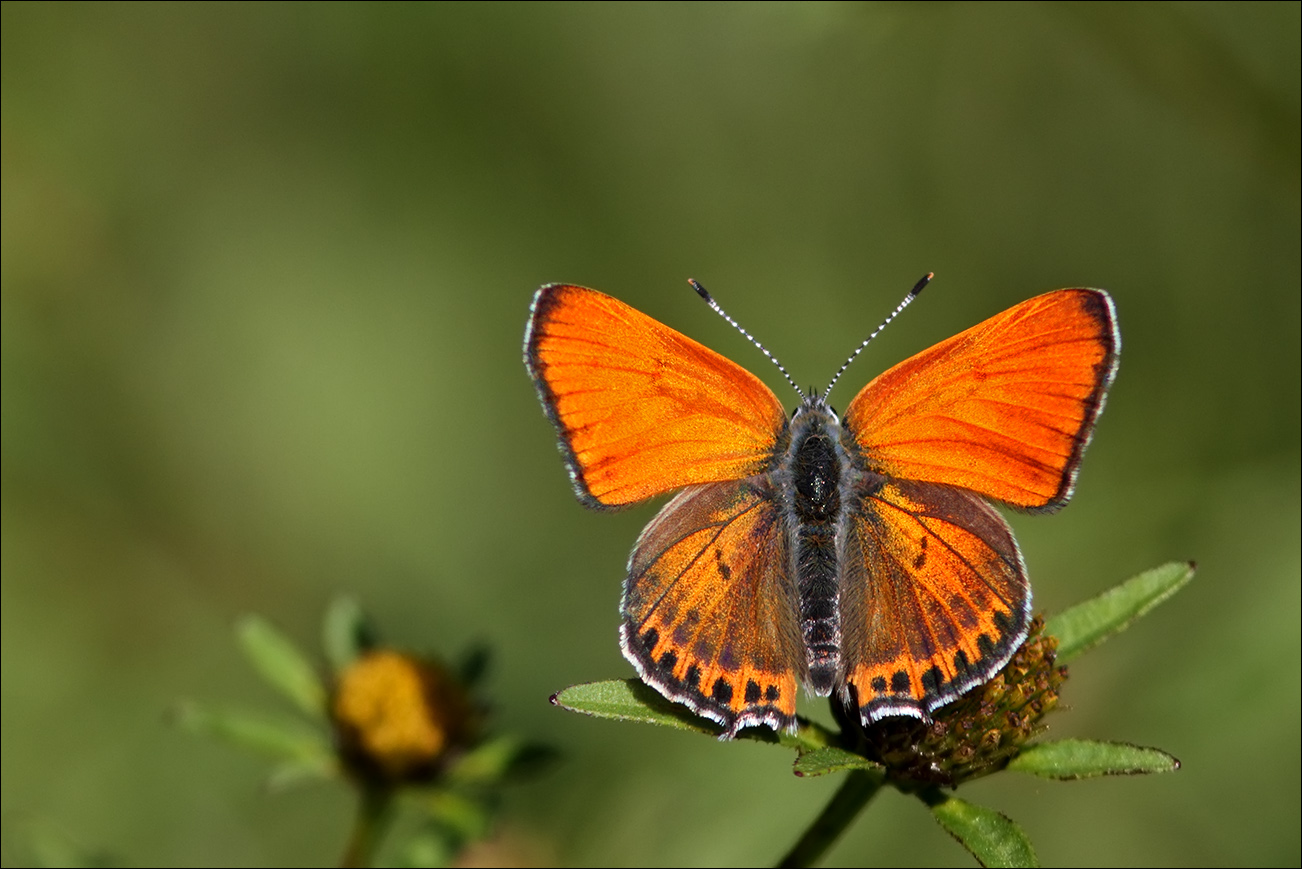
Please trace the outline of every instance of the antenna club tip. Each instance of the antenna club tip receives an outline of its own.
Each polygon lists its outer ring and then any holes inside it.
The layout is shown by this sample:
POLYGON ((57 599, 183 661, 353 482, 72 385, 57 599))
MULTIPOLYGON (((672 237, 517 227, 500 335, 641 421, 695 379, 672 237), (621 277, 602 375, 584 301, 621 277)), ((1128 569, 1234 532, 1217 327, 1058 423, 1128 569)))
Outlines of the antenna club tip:
POLYGON ((707 301, 713 301, 707 290, 696 280, 689 277, 688 282, 700 297, 707 301))
POLYGON ((934 272, 929 272, 921 278, 913 288, 908 295, 911 298, 918 296, 934 277, 934 272))

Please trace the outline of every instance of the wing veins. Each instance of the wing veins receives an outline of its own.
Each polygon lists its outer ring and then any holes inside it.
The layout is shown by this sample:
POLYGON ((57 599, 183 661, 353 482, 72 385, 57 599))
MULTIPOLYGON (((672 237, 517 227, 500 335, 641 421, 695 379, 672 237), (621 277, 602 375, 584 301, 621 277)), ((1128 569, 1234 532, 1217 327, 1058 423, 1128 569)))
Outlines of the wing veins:
MULTIPOLYGON (((899 512, 911 518, 927 534, 941 543, 947 550, 988 588, 991 593, 1011 609, 1011 603, 991 585, 982 572, 963 555, 956 550, 945 538, 938 534, 925 524, 920 516, 904 507, 873 495, 874 500, 890 506, 899 512)), ((969 529, 954 525, 965 532, 985 541, 969 529)), ((929 585, 918 583, 929 589, 929 585)), ((911 573, 906 568, 905 573, 911 573)), ((995 550, 987 544, 988 548, 995 550)))
MULTIPOLYGON (((996 482, 1009 488, 1013 488, 1026 494, 1034 496, 1038 499, 1042 495, 1038 491, 1029 489, 1011 482, 1007 479, 989 474, 979 474, 973 473, 972 477, 978 477, 982 480, 996 482)), ((949 471, 958 470, 967 470, 956 466, 930 462, 914 461, 913 464, 922 467, 926 467, 949 471)), ((1010 503, 1001 498, 994 499, 1006 503, 1010 503)), ((1062 474, 1057 474, 1060 479, 1062 474)), ((1013 506, 1017 506, 1014 502, 1013 506)))
MULTIPOLYGON (((675 575, 673 579, 665 585, 664 591, 651 607, 647 608, 647 618, 656 611, 663 601, 665 597, 699 561, 707 550, 713 545, 731 524, 762 505, 762 500, 756 499, 754 503, 742 511, 724 521, 708 527, 714 527, 716 531, 706 544, 701 547, 692 557, 687 565, 675 575)), ((663 553, 652 562, 652 566, 660 561, 664 554, 682 543, 690 535, 686 535, 665 549, 663 553)), ((643 619, 639 625, 639 630, 647 620, 643 619)), ((640 575, 644 575, 648 571, 644 570, 640 575)))
MULTIPOLYGON (((962 428, 988 435, 993 435, 1022 444, 1028 443, 1020 440, 1014 436, 1002 431, 973 423, 947 415, 935 414, 935 418, 953 423, 962 428)), ((949 443, 954 439, 942 438, 918 438, 909 440, 880 441, 873 445, 879 449, 884 446, 906 444, 949 443)), ((1040 423, 1041 428, 1060 434, 1067 435, 1067 433, 1040 423)), ((988 444, 989 448, 994 449, 1009 457, 1016 457, 1007 451, 988 444)), ((1028 459, 1027 463, 1034 464, 1045 469, 1051 469, 1051 466, 1028 459)), ((1063 458, 1069 457, 1070 453, 1056 454, 1063 458)), ((1052 451, 1045 449, 1046 453, 1052 451)))

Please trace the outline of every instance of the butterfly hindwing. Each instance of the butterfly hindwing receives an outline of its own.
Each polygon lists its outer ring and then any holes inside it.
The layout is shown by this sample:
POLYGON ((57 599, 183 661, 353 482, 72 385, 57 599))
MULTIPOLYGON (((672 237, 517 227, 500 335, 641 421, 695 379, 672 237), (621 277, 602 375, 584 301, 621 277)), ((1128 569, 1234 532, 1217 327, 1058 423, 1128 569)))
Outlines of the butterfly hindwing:
POLYGON ((888 477, 957 486, 1022 509, 1053 510, 1063 505, 1071 495, 1079 462, 1114 375, 1120 342, 1112 300, 1103 290, 1071 289, 1044 294, 1015 306, 898 364, 869 383, 849 404, 844 421, 870 468, 888 477))
POLYGON ((892 481, 871 475, 858 484, 844 545, 841 584, 842 651, 845 683, 854 688, 864 722, 899 713, 922 717, 988 679, 1004 665, 1025 638, 1030 614, 1030 588, 1020 556, 1007 524, 991 506, 978 496, 953 488, 909 481, 892 481))
POLYGON ((796 587, 790 572, 788 536, 768 478, 758 476, 743 480, 690 487, 673 498, 643 531, 630 558, 623 603, 622 647, 644 680, 669 697, 722 724, 730 736, 746 725, 766 724, 778 730, 794 726, 797 686, 804 678, 805 658, 797 615, 796 587))
POLYGON ((586 288, 556 284, 542 287, 535 295, 525 341, 525 361, 548 414, 559 432, 560 444, 580 499, 589 507, 620 507, 696 484, 747 477, 767 470, 786 422, 785 412, 772 392, 744 368, 616 299, 586 288))

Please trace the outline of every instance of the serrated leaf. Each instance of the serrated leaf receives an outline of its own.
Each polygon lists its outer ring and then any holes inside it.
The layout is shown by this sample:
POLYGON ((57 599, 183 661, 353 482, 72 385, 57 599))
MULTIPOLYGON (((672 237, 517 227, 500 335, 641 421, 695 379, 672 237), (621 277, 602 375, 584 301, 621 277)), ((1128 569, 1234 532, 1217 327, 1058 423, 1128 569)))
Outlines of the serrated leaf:
POLYGON ((1064 739, 1026 746, 1009 764, 1008 769, 1052 779, 1070 780, 1108 775, 1130 775, 1170 772, 1180 768, 1180 760, 1161 750, 1122 743, 1072 739, 1064 739))
MULTIPOLYGON (((567 688, 552 696, 551 702, 568 710, 599 717, 653 724, 706 734, 717 737, 723 733, 723 729, 713 721, 696 715, 684 705, 672 702, 637 679, 585 683, 567 688)), ((753 727, 742 731, 737 738, 771 743, 806 751, 827 746, 835 742, 835 736, 816 723, 799 719, 797 733, 777 732, 765 727, 753 727)))
POLYGON ((1058 663, 1065 663, 1128 627, 1131 623, 1174 594, 1192 578, 1195 568, 1190 562, 1174 562, 1144 572, 1097 596, 1050 618, 1043 631, 1059 640, 1056 656, 1058 663))
POLYGON ((335 673, 341 672, 353 663, 360 654, 374 645, 374 633, 355 599, 348 596, 339 596, 332 601, 323 621, 322 632, 323 649, 335 673))
POLYGON ((929 791, 921 796, 930 808, 938 823, 965 848, 969 851, 982 866, 995 867, 1034 867, 1039 865, 1030 841, 1018 825, 1003 814, 936 791, 929 791))
POLYGON ((854 769, 867 770, 883 770, 880 765, 860 755, 832 746, 827 746, 800 752, 793 766, 793 771, 796 775, 812 777, 854 769))
POLYGON ((175 720, 178 725, 189 732, 214 738, 242 748, 248 748, 284 760, 308 763, 333 762, 333 755, 328 742, 322 733, 297 721, 279 720, 246 712, 208 710, 193 704, 182 704, 176 712, 175 720))
POLYGON ((801 752, 808 752, 824 748, 834 747, 840 738, 839 734, 833 732, 818 723, 797 716, 797 729, 794 734, 785 732, 779 733, 776 741, 782 746, 796 749, 801 752))
POLYGON ((324 720, 326 716, 325 704, 326 690, 313 666, 294 644, 262 618, 255 616, 246 616, 239 620, 236 627, 239 642, 247 657, 264 679, 294 703, 301 710, 316 719, 324 720))

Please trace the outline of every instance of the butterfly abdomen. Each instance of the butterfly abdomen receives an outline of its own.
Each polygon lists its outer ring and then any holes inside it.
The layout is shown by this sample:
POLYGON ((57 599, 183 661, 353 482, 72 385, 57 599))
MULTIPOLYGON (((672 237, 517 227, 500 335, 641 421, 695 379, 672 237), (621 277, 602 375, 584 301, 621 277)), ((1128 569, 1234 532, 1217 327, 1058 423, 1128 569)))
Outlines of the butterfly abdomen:
POLYGON ((795 543, 793 548, 799 600, 801 628, 805 644, 809 687, 821 696, 829 694, 835 684, 840 664, 840 625, 836 533, 842 509, 840 488, 841 470, 844 459, 835 433, 836 419, 818 405, 802 407, 792 424, 794 429, 785 475, 792 512, 795 543))

